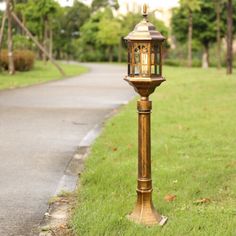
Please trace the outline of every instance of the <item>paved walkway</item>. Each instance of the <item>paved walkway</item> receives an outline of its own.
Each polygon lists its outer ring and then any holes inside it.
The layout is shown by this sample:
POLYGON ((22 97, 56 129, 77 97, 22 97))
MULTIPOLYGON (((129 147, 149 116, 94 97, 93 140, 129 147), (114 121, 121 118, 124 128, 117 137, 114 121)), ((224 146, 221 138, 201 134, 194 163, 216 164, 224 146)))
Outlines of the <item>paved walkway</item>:
POLYGON ((33 234, 27 234, 40 223, 47 208, 48 201, 55 192, 66 167, 76 150, 83 137, 97 124, 102 123, 105 117, 115 108, 127 102, 134 95, 133 89, 122 79, 126 72, 124 67, 116 65, 98 64, 85 64, 90 68, 90 72, 81 76, 61 81, 53 82, 32 87, 0 92, 0 236, 25 236, 33 234))

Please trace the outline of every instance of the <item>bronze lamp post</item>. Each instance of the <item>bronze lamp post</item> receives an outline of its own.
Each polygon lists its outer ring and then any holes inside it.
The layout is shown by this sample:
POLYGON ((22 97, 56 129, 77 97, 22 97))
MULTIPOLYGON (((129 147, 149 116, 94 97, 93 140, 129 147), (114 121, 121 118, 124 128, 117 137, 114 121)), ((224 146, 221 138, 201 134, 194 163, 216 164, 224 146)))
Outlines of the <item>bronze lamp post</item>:
POLYGON ((128 49, 128 74, 125 79, 135 90, 141 97, 137 103, 138 115, 138 169, 137 192, 137 201, 134 211, 127 217, 131 220, 137 223, 151 226, 157 224, 162 225, 167 221, 167 217, 161 216, 155 209, 152 202, 152 191, 151 166, 151 143, 150 120, 152 105, 151 101, 149 99, 149 95, 153 93, 156 87, 160 86, 161 83, 165 81, 162 75, 162 45, 165 39, 165 38, 160 32, 156 31, 155 26, 148 21, 147 6, 146 3, 143 8, 143 19, 128 36, 124 37, 127 43, 128 49))

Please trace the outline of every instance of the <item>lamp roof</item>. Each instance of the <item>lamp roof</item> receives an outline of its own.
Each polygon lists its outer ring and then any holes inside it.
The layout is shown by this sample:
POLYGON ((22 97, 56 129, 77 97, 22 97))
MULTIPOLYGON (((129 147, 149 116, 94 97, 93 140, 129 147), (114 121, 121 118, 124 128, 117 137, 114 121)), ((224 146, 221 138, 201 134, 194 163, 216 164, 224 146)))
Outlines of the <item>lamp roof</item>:
POLYGON ((147 6, 148 5, 144 4, 143 9, 143 13, 144 19, 139 23, 135 26, 134 30, 127 35, 124 39, 129 41, 130 40, 140 40, 159 41, 164 41, 165 39, 165 38, 161 33, 157 31, 155 26, 151 23, 148 20, 147 16, 148 16, 147 10, 147 6))

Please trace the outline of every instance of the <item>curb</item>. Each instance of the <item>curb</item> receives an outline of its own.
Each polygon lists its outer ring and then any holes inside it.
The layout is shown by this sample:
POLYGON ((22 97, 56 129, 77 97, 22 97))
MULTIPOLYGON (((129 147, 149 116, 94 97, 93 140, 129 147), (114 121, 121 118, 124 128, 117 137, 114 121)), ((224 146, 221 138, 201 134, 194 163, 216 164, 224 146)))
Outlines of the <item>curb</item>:
MULTIPOLYGON (((84 164, 85 160, 89 153, 91 144, 92 144, 102 131, 102 123, 101 125, 97 125, 84 136, 79 145, 78 149, 68 164, 64 172, 64 174, 60 180, 53 197, 52 196, 51 202, 47 211, 44 215, 44 217, 39 226, 39 236, 51 236, 58 235, 56 236, 64 235, 62 236, 71 235, 71 230, 67 227, 68 219, 70 215, 72 205, 75 200, 74 192, 78 185, 79 176, 83 172, 84 168, 84 164)), ((105 121, 106 119, 109 117, 105 117, 105 121)))
POLYGON ((76 198, 74 193, 76 189, 79 185, 78 181, 80 176, 84 169, 84 163, 86 158, 89 154, 91 145, 100 134, 104 126, 105 122, 116 114, 122 105, 125 105, 129 102, 122 104, 114 109, 104 117, 104 121, 100 124, 95 125, 84 137, 79 144, 78 148, 76 152, 70 161, 65 169, 64 174, 61 178, 54 194, 50 203, 49 199, 49 206, 38 228, 38 233, 34 235, 43 236, 71 236, 73 235, 71 230, 68 226, 68 221, 71 214, 71 210, 76 198))

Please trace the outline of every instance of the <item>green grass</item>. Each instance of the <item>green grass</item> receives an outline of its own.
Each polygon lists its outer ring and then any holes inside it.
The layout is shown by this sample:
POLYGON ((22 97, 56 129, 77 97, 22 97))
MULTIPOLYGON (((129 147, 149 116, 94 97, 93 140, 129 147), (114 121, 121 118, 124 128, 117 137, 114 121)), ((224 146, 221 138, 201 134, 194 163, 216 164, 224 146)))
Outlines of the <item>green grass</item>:
MULTIPOLYGON (((0 72, 0 90, 6 89, 10 89, 18 87, 23 87, 31 85, 38 84, 49 81, 54 80, 62 79, 61 75, 55 67, 56 66, 52 65, 49 61, 45 66, 42 62, 38 61, 37 61, 32 71, 26 72, 16 72, 15 76, 11 76, 6 72, 0 72)), ((61 65, 65 72, 67 77, 78 75, 87 71, 87 68, 78 65, 66 64, 61 64, 61 65)))
POLYGON ((130 236, 156 236, 160 235, 171 236, 195 235, 214 236, 236 236, 236 230, 236 104, 236 74, 228 78, 225 74, 225 70, 219 71, 215 69, 204 70, 197 68, 193 69, 164 67, 167 80, 151 97, 153 101, 152 126, 152 150, 153 198, 154 204, 161 214, 168 216, 169 222, 163 227, 156 226, 150 228, 134 224, 127 220, 126 215, 132 211, 136 200, 137 150, 137 124, 136 101, 132 101, 128 106, 123 107, 117 115, 106 123, 104 130, 93 146, 89 157, 86 162, 86 168, 81 177, 81 184, 78 191, 78 202, 71 224, 77 235, 86 236, 115 236, 119 235, 130 236), (173 194, 177 196, 174 202, 165 202, 164 197, 168 194, 173 194), (196 204, 197 199, 210 198, 210 203, 196 204))

